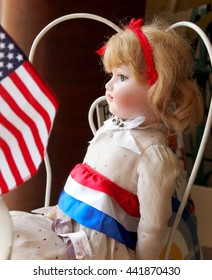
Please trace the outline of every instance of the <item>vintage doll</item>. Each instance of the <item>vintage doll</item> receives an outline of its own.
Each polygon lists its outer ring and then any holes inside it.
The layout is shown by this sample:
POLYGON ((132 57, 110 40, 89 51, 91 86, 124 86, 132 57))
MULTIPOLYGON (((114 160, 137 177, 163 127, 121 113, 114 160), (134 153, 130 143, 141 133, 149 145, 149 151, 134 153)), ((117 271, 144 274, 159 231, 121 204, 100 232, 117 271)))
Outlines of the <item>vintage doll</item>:
POLYGON ((58 204, 47 216, 23 214, 22 219, 14 214, 16 236, 12 258, 90 259, 158 259, 172 209, 171 201, 176 181, 182 170, 175 154, 169 146, 169 136, 196 126, 201 119, 202 111, 202 103, 199 91, 195 83, 191 78, 192 68, 192 55, 190 47, 186 41, 173 30, 167 30, 167 25, 160 20, 155 19, 151 24, 143 25, 143 20, 132 19, 129 25, 124 26, 122 30, 110 38, 98 52, 101 56, 105 72, 110 74, 110 79, 105 86, 105 94, 112 117, 104 123, 91 141, 82 164, 77 164, 71 171, 64 188, 59 198, 58 204), (24 233, 18 228, 24 219, 27 229, 24 233), (37 231, 28 243, 32 228, 37 228, 37 231))

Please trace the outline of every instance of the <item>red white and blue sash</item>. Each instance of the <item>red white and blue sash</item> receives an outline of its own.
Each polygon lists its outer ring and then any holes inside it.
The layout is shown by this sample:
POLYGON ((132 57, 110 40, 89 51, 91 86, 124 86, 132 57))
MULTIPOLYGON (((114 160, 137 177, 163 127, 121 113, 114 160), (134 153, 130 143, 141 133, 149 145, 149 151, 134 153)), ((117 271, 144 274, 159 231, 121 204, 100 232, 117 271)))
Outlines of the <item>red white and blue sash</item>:
POLYGON ((76 165, 70 173, 64 188, 59 198, 58 205, 63 212, 79 223, 89 228, 99 231, 116 240, 124 244, 128 247, 134 250, 136 245, 137 237, 137 228, 140 214, 139 213, 139 205, 137 196, 117 185, 93 169, 85 163, 76 165))

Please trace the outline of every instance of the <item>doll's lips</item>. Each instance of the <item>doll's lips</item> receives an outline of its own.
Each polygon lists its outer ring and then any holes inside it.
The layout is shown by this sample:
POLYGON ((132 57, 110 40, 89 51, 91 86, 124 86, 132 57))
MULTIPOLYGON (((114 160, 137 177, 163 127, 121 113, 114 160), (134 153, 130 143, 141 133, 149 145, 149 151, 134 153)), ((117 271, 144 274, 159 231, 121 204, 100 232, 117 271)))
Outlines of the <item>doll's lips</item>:
POLYGON ((108 101, 112 101, 113 99, 113 98, 110 94, 106 94, 107 99, 108 101))

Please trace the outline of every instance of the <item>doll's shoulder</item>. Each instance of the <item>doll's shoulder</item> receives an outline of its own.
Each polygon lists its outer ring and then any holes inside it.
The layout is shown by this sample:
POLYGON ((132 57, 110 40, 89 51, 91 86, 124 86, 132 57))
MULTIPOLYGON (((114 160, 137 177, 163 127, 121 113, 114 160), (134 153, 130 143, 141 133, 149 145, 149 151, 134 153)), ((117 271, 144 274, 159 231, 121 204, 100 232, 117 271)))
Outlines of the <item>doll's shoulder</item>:
POLYGON ((170 142, 168 134, 166 128, 161 124, 157 124, 149 126, 143 129, 135 130, 134 132, 134 136, 136 140, 141 152, 141 156, 139 162, 139 166, 151 166, 153 169, 160 165, 170 170, 170 169, 174 168, 175 170, 179 170, 180 166, 179 161, 175 153, 170 146, 170 142))
POLYGON ((150 173, 155 172, 160 170, 161 175, 168 174, 173 174, 177 177, 181 172, 182 167, 178 159, 176 154, 174 152, 168 145, 156 144, 152 144, 148 146, 143 150, 143 151, 141 160, 139 162, 137 172, 138 170, 139 174, 142 169, 143 171, 148 169, 150 173))
POLYGON ((132 129, 132 133, 141 151, 145 151, 148 148, 159 146, 167 146, 168 148, 169 143, 168 136, 167 132, 163 124, 154 124, 149 126, 133 130, 132 129))

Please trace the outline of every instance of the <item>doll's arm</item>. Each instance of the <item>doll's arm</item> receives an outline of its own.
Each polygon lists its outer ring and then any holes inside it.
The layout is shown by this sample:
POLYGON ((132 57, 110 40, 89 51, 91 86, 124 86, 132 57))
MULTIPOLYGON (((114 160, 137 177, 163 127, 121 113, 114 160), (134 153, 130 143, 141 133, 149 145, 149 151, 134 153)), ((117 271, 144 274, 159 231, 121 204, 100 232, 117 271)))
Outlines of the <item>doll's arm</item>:
POLYGON ((172 212, 171 203, 171 198, 173 193, 175 180, 179 174, 180 170, 179 164, 177 159, 173 153, 169 148, 161 146, 152 146, 146 150, 138 169, 139 174, 138 189, 137 193, 140 205, 140 215, 141 215, 138 227, 138 239, 136 249, 136 257, 139 259, 158 259, 164 236, 166 232, 168 220, 170 217, 172 212))

